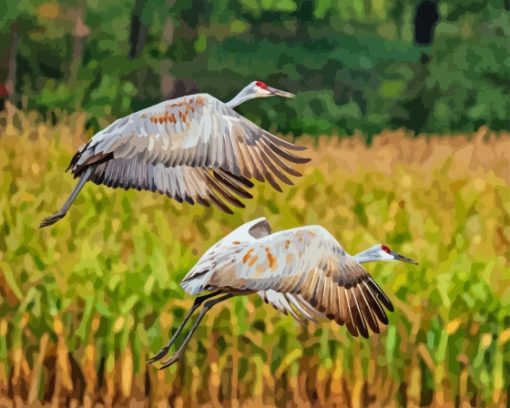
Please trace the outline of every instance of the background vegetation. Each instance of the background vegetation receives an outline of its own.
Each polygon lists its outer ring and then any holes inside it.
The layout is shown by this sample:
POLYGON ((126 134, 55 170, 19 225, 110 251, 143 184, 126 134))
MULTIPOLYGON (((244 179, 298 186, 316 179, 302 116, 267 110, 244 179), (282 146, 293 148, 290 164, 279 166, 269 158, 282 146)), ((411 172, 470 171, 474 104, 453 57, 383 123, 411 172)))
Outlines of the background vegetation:
POLYGON ((146 192, 114 190, 94 185, 87 186, 66 218, 50 229, 37 230, 38 221, 61 204, 75 183, 71 176, 62 172, 75 149, 91 135, 84 133, 85 116, 76 114, 55 125, 37 121, 36 116, 18 113, 14 120, 20 127, 2 123, 0 142, 0 371, 0 406, 46 403, 54 406, 82 402, 84 406, 125 406, 150 399, 152 406, 349 406, 507 406, 510 392, 510 279, 509 134, 497 136, 483 127, 475 134, 410 138, 405 132, 385 132, 368 148, 360 137, 342 140, 326 137, 299 141, 310 146, 313 159, 295 188, 286 188, 283 194, 258 184, 246 209, 230 217, 216 210, 178 204, 162 196, 146 192), (343 327, 327 323, 301 327, 254 296, 233 299, 212 310, 189 347, 184 362, 163 373, 143 364, 159 348, 193 302, 177 284, 207 247, 241 223, 264 214, 277 230, 315 222, 327 226, 352 254, 380 241, 421 262, 418 266, 391 263, 366 265, 397 307, 383 333, 368 340, 352 338, 343 327))
POLYGON ((352 134, 358 128, 368 136, 386 129, 406 128, 419 132, 474 131, 484 124, 495 130, 509 129, 508 121, 510 84, 509 2, 504 0, 421 0, 417 1, 401 0, 143 0, 121 1, 75 0, 21 0, 0 2, 0 84, 0 94, 19 106, 49 114, 56 112, 81 110, 89 113, 88 124, 97 128, 114 118, 167 98, 198 91, 208 92, 222 99, 229 99, 251 80, 258 79, 299 94, 295 101, 270 100, 263 104, 251 101, 242 107, 242 112, 278 132, 300 134, 352 134))

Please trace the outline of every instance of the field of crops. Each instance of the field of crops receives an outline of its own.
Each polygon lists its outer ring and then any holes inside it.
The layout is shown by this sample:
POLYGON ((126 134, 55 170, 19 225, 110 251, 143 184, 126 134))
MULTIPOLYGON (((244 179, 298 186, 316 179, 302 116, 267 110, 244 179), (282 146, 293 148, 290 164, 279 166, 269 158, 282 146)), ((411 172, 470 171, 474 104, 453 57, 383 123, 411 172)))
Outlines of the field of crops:
POLYGON ((275 406, 376 406, 506 406, 510 392, 510 135, 496 135, 483 128, 475 134, 451 136, 413 136, 398 132, 381 133, 368 148, 360 137, 340 140, 335 138, 301 139, 297 143, 310 145, 313 161, 302 169, 305 176, 279 194, 266 185, 257 185, 245 209, 230 217, 215 209, 179 204, 159 195, 87 185, 66 218, 51 228, 37 229, 40 220, 61 206, 74 185, 73 177, 64 171, 74 150, 92 135, 86 134, 83 116, 67 117, 55 126, 19 113, 13 124, 1 119, 0 139, 0 405, 143 406, 213 406, 250 407, 275 406), (266 305, 256 296, 234 298, 212 310, 190 344, 184 361, 164 372, 145 365, 145 360, 160 348, 192 302, 177 283, 207 247, 241 223, 265 215, 276 230, 317 222, 327 227, 351 254, 380 242, 420 262, 418 266, 396 263, 366 264, 367 268, 397 307, 383 333, 368 340, 354 338, 334 323, 300 325, 266 305))

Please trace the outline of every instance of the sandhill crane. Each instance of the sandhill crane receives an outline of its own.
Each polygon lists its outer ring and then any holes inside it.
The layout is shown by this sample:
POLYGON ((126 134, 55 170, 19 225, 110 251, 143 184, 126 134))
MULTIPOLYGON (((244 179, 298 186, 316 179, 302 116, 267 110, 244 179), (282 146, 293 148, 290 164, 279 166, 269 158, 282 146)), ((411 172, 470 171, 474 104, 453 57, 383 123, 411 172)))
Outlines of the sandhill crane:
POLYGON ((283 140, 262 129, 232 109, 249 99, 276 96, 292 98, 293 94, 273 88, 260 81, 254 81, 241 90, 233 99, 225 104, 209 94, 197 94, 166 101, 129 115, 116 121, 96 134, 74 155, 68 168, 79 181, 61 209, 41 222, 40 227, 48 226, 63 218, 87 180, 115 188, 146 190, 157 191, 179 201, 196 202, 208 207, 212 202, 228 214, 233 212, 222 200, 238 207, 245 207, 235 194, 244 198, 252 197, 246 189, 252 187, 251 178, 268 182, 277 190, 282 191, 274 176, 286 184, 293 184, 287 175, 302 176, 285 161, 293 163, 307 163, 310 159, 297 156, 290 152, 306 149, 283 140))
POLYGON ((189 295, 196 295, 204 291, 213 292, 194 299, 194 303, 168 344, 147 362, 152 363, 163 358, 195 310, 204 302, 203 307, 179 349, 171 358, 163 362, 160 368, 168 367, 181 357, 184 349, 204 316, 214 305, 234 296, 256 293, 277 309, 292 316, 299 321, 314 320, 325 317, 345 326, 353 336, 369 337, 369 329, 376 334, 380 332, 379 323, 389 324, 384 308, 393 312, 392 303, 361 264, 373 261, 401 261, 416 264, 416 262, 391 250, 385 245, 378 244, 353 256, 349 255, 329 232, 321 226, 306 226, 273 233, 269 224, 265 218, 259 218, 241 226, 211 247, 181 281, 181 286, 189 295))

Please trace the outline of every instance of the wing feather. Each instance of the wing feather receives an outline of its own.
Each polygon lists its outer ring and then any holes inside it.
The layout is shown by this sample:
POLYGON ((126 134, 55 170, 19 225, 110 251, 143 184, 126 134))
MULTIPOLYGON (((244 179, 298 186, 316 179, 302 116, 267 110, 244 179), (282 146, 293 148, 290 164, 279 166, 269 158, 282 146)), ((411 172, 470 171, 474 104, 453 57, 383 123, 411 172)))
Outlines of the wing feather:
POLYGON ((355 324, 355 320, 353 310, 353 305, 351 304, 350 293, 347 289, 345 292, 345 296, 347 307, 348 316, 345 322, 346 326, 351 334, 356 337, 358 336, 358 332, 355 324))
POLYGON ((244 205, 235 195, 251 198, 251 194, 246 191, 246 184, 242 178, 230 175, 226 170, 216 174, 208 169, 184 166, 172 167, 165 167, 160 164, 155 166, 140 162, 115 159, 103 163, 95 169, 91 176, 91 180, 97 184, 103 184, 115 188, 120 187, 126 189, 133 188, 157 191, 181 202, 186 201, 192 204, 196 202, 208 207, 212 202, 225 212, 232 213, 231 209, 222 201, 224 200, 237 207, 244 207, 244 205))
POLYGON ((302 174, 293 169, 287 165, 273 153, 270 149, 264 148, 262 149, 261 150, 261 154, 266 153, 268 157, 269 158, 278 166, 286 172, 297 177, 302 176, 302 174))
POLYGON ((363 290, 363 286, 357 286, 358 296, 359 301, 360 299, 360 304, 367 322, 373 332, 378 333, 380 332, 379 326, 373 312, 372 311, 369 303, 365 295, 363 290))
POLYGON ((268 157, 264 152, 265 151, 260 151, 260 156, 261 160, 280 180, 289 185, 293 185, 292 181, 283 173, 282 173, 268 157))
POLYGON ((369 303, 371 309, 380 321, 384 324, 388 324, 388 320, 383 308, 372 291, 368 286, 366 282, 362 282, 361 286, 366 298, 369 303))
POLYGON ((285 314, 290 314, 294 319, 300 323, 303 323, 303 319, 293 308, 290 303, 288 298, 285 293, 276 292, 272 291, 262 291, 264 292, 259 292, 267 304, 268 302, 279 311, 285 314))
POLYGON ((213 171, 213 176, 217 179, 223 184, 233 191, 237 194, 245 198, 251 198, 253 197, 250 193, 245 190, 238 184, 237 184, 235 179, 229 179, 223 175, 215 171, 213 171))
POLYGON ((259 296, 267 303, 271 304, 275 309, 285 314, 290 314, 294 319, 300 323, 304 323, 304 320, 317 321, 321 316, 318 312, 313 309, 306 301, 298 296, 291 294, 278 292, 271 290, 257 292, 259 296))
POLYGON ((288 299, 291 304, 302 316, 308 320, 316 321, 319 314, 315 311, 302 299, 295 295, 289 294, 285 294, 286 298, 288 299))

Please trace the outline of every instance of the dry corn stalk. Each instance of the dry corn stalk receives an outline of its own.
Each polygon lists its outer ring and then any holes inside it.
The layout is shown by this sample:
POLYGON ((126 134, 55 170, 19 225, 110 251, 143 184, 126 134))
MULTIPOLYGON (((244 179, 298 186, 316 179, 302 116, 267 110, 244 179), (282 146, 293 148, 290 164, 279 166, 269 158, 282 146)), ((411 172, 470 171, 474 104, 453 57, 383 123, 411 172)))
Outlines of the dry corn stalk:
POLYGON ((122 396, 126 398, 131 395, 133 380, 133 355, 129 344, 125 349, 122 358, 121 368, 120 372, 121 380, 121 390, 122 396))
POLYGON ((64 332, 64 327, 60 316, 56 315, 53 321, 53 329, 57 337, 57 347, 55 373, 55 384, 51 404, 52 407, 56 407, 60 406, 65 393, 70 393, 73 388, 73 384, 71 380, 71 372, 68 353, 69 354, 66 342, 67 338, 64 332))
MULTIPOLYGON (((221 407, 222 405, 218 397, 220 392, 221 378, 221 373, 219 365, 219 356, 216 348, 212 347, 208 354, 209 373, 208 384, 208 393, 210 400, 211 406, 216 407, 221 407)), ((212 330, 209 336, 209 340, 210 344, 216 344, 217 339, 217 335, 216 331, 212 330)))
POLYGON ((92 320, 88 340, 82 360, 82 364, 85 381, 85 389, 83 399, 83 404, 84 408, 92 408, 95 396, 97 380, 97 375, 95 366, 96 364, 97 353, 95 343, 95 334, 99 328, 100 321, 100 317, 96 315, 92 320))
POLYGON ((39 352, 36 360, 31 374, 31 381, 28 399, 28 404, 33 405, 38 397, 38 395, 42 373, 43 364, 46 354, 46 352, 49 340, 49 336, 48 333, 44 333, 40 341, 39 352))

